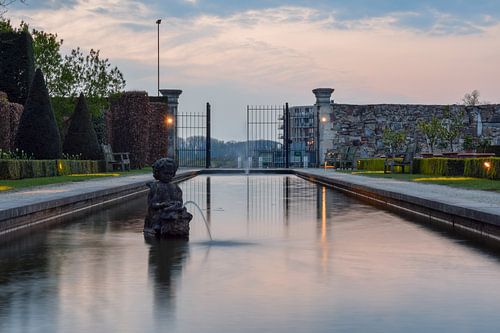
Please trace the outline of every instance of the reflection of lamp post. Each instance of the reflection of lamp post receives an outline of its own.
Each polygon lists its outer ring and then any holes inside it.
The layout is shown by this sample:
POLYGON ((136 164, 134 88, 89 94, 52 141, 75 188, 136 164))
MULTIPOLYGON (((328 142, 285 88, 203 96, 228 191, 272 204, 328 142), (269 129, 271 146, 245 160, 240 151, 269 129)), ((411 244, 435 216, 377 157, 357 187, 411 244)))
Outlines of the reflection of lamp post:
POLYGON ((157 36, 158 40, 158 56, 157 61, 158 59, 157 76, 157 95, 160 96, 160 47, 159 30, 161 22, 161 19, 158 19, 156 22, 158 28, 158 32, 157 36))

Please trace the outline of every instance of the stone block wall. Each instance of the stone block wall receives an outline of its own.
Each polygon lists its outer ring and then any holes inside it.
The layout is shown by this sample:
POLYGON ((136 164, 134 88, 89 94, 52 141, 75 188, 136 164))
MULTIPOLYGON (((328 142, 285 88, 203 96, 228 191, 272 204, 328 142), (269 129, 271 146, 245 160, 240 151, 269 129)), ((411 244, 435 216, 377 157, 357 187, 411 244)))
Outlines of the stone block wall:
POLYGON ((346 145, 356 145, 360 147, 359 158, 379 156, 386 152, 382 139, 384 128, 390 128, 394 130, 405 130, 408 142, 416 142, 424 151, 428 151, 425 138, 416 127, 419 120, 428 120, 435 116, 443 120, 445 111, 449 106, 450 112, 464 110, 463 123, 465 127, 461 140, 457 143, 457 147, 462 147, 463 139, 465 135, 477 136, 478 118, 477 114, 480 114, 480 120, 482 124, 482 138, 489 139, 493 145, 500 140, 500 105, 487 105, 472 107, 466 107, 458 105, 447 106, 443 105, 403 105, 395 104, 363 105, 331 104, 332 110, 329 125, 324 131, 331 132, 322 137, 333 138, 333 150, 346 145))
POLYGON ((23 106, 19 104, 14 103, 10 103, 8 99, 7 94, 0 92, 0 149, 7 150, 11 150, 15 149, 15 140, 19 123, 23 110, 23 106))

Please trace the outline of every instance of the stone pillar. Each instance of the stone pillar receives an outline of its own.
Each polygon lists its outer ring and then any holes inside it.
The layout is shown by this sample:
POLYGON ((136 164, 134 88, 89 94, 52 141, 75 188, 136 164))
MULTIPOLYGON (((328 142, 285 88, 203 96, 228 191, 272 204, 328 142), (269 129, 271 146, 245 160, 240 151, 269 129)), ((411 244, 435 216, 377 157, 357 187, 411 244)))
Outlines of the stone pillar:
POLYGON ((182 93, 182 90, 170 89, 161 89, 160 92, 163 96, 167 97, 168 109, 168 113, 167 117, 171 117, 173 121, 169 124, 167 133, 168 144, 167 157, 173 158, 177 160, 176 156, 177 146, 177 126, 178 116, 177 118, 178 110, 178 101, 179 97, 182 93))
POLYGON ((332 128, 333 118, 333 110, 332 103, 330 99, 334 89, 330 88, 318 88, 313 90, 314 95, 315 93, 316 100, 315 107, 319 117, 319 143, 318 147, 319 155, 319 163, 324 163, 326 151, 333 148, 333 132, 332 128))

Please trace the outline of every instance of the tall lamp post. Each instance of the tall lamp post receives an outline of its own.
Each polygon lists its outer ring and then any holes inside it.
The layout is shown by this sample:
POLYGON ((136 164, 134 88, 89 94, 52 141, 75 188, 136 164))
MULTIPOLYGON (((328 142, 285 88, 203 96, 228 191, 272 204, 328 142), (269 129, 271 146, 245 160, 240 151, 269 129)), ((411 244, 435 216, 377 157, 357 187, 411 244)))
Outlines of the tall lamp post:
POLYGON ((157 67, 157 95, 160 96, 160 39, 159 34, 160 30, 159 30, 162 19, 158 19, 156 22, 158 29, 157 28, 158 34, 157 33, 158 44, 157 42, 158 49, 158 53, 157 62, 158 60, 157 67))

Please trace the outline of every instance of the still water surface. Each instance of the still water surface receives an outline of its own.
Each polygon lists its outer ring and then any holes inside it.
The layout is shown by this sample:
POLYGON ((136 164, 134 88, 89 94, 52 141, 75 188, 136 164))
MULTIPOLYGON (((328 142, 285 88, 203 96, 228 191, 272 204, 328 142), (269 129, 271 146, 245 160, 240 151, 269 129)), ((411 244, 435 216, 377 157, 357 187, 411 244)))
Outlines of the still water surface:
POLYGON ((53 227, 0 247, 0 332, 500 332, 500 264, 498 255, 473 246, 458 236, 451 236, 370 206, 330 189, 288 176, 218 176, 197 178, 181 183, 185 200, 197 201, 209 218, 214 241, 209 241, 201 217, 193 210, 191 242, 151 242, 144 239, 142 232, 146 198, 136 199, 120 206, 98 212, 68 224, 53 227))

